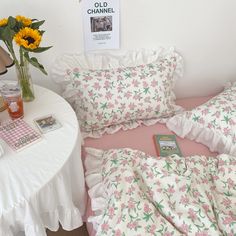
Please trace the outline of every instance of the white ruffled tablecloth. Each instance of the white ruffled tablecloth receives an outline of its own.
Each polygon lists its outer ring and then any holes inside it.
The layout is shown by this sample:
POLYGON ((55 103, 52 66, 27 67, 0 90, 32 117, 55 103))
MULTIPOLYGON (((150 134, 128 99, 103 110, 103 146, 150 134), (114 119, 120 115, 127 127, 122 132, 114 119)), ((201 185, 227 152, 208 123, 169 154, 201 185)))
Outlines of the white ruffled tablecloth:
MULTIPOLYGON (((28 236, 46 236, 45 228, 55 231, 58 230, 59 222, 65 230, 72 230, 82 225, 82 215, 84 214, 86 205, 86 194, 84 180, 84 173, 81 158, 81 137, 77 119, 75 113, 67 102, 61 97, 55 93, 47 89, 35 85, 36 99, 32 102, 23 104, 25 113, 24 120, 34 128, 37 129, 33 123, 33 120, 38 117, 50 114, 54 114, 61 123, 62 127, 56 130, 43 134, 43 139, 19 152, 12 151, 8 145, 1 139, 0 142, 4 149, 5 154, 0 159, 0 236, 14 236, 22 234, 28 236)), ((9 119, 7 112, 0 113, 0 120, 9 119)))

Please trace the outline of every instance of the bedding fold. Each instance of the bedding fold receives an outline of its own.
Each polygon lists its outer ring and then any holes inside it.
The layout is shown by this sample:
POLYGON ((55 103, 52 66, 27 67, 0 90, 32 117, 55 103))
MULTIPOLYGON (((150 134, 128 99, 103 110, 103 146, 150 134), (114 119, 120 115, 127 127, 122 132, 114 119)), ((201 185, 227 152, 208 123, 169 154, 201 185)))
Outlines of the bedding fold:
POLYGON ((92 201, 92 208, 94 215, 89 218, 97 231, 97 235, 120 235, 124 236, 141 235, 234 235, 236 223, 236 187, 235 182, 236 176, 236 164, 235 157, 223 154, 216 157, 198 156, 192 156, 185 158, 174 155, 164 158, 158 159, 137 150, 127 149, 112 149, 105 151, 89 148, 87 148, 86 169, 86 179, 88 186, 90 186, 89 194, 92 201), (93 163, 94 159, 98 163, 100 168, 93 163), (92 176, 98 180, 98 174, 100 181, 94 181, 92 176))

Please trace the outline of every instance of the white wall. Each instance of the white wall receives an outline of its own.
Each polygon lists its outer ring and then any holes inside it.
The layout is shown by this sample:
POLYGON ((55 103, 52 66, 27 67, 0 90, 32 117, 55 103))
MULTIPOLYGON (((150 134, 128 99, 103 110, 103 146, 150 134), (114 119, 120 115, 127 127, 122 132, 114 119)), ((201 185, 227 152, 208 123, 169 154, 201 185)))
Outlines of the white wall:
MULTIPOLYGON (((236 80, 236 16, 235 12, 236 8, 236 0, 200 0, 121 0, 121 49, 154 48, 161 46, 175 46, 177 50, 181 53, 185 61, 185 73, 183 78, 179 80, 176 89, 177 96, 182 97, 212 94, 220 90, 225 82, 231 80, 236 80)), ((38 1, 26 0, 1 0, 0 15, 1 18, 19 14, 34 18, 45 19, 46 21, 42 28, 46 30, 41 46, 53 45, 53 48, 46 52, 37 55, 39 59, 48 71, 56 57, 62 53, 67 52, 78 52, 83 50, 83 35, 81 17, 81 10, 79 0, 42 0, 38 1)), ((32 73, 34 82, 38 84, 52 89, 59 92, 58 87, 51 81, 50 76, 45 76, 32 67, 32 73)), ((9 69, 10 72, 0 78, 15 79, 15 73, 14 69, 9 69)))

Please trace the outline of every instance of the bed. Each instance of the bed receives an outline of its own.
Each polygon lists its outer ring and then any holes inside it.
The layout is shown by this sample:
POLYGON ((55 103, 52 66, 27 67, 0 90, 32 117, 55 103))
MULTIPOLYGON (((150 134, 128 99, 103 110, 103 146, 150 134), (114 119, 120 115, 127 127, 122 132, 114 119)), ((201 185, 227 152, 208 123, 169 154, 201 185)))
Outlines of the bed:
POLYGON ((182 58, 172 50, 167 52, 162 49, 151 51, 136 51, 118 55, 114 54, 68 55, 59 58, 54 69, 55 79, 63 85, 63 96, 70 102, 78 117, 84 137, 83 154, 86 172, 86 182, 88 187, 89 201, 85 218, 87 222, 87 227, 90 235, 130 235, 235 235, 236 219, 236 189, 235 185, 236 173, 234 157, 236 153, 236 113, 236 83, 232 83, 219 94, 213 96, 175 100, 173 89, 175 84, 175 77, 180 76, 182 72, 182 58), (152 135, 157 134, 176 134, 183 157, 174 156, 163 158, 157 156, 152 135), (147 77, 152 81, 153 89, 148 87, 147 77), (125 102, 131 98, 135 98, 130 103, 125 102), (133 118, 127 122, 128 117, 133 118))
MULTIPOLYGON (((120 131, 114 134, 110 135, 105 135, 98 139, 86 138, 84 142, 84 149, 87 147, 92 147, 98 149, 107 150, 111 149, 129 147, 135 150, 140 150, 150 155, 158 158, 152 137, 155 133, 164 134, 169 134, 173 133, 167 128, 165 124, 158 123, 152 126, 140 126, 135 129, 126 131, 120 131), (137 141, 136 137, 139 137, 137 141)), ((215 152, 211 152, 208 147, 204 145, 188 139, 177 137, 177 141, 184 156, 188 157, 189 156, 198 155, 215 156, 218 154, 215 152)), ((211 96, 207 96, 209 97, 204 97, 183 99, 179 99, 176 103, 182 106, 187 109, 191 109, 205 102, 211 98, 211 96)), ((93 228, 92 223, 87 221, 87 228, 89 232, 89 235, 93 236, 96 235, 96 231, 93 228)), ((92 216, 93 216, 93 212, 91 208, 91 200, 89 199, 86 215, 87 219, 92 216)), ((83 150, 83 157, 86 157, 85 150, 83 150)))

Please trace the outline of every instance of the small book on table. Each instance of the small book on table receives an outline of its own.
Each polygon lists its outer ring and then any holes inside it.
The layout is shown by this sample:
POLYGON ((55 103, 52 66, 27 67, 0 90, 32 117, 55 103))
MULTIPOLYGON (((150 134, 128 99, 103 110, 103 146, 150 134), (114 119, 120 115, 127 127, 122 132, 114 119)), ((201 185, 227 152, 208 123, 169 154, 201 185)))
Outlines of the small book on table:
POLYGON ((34 120, 34 121, 36 125, 40 131, 42 133, 46 133, 50 131, 52 131, 61 127, 62 127, 61 123, 58 121, 54 115, 50 114, 51 115, 46 115, 38 118, 34 120))
POLYGON ((7 121, 0 125, 0 136, 13 150, 18 151, 19 151, 28 146, 42 139, 42 137, 40 133, 35 131, 35 130, 28 125, 23 119, 17 119, 15 120, 7 121))

